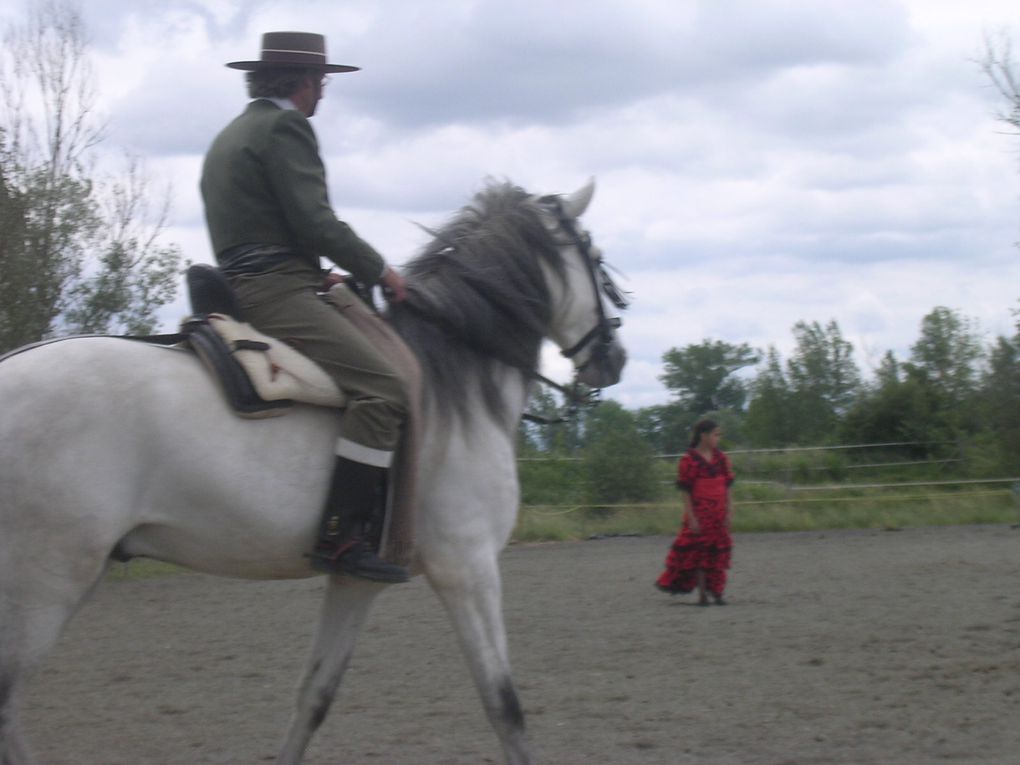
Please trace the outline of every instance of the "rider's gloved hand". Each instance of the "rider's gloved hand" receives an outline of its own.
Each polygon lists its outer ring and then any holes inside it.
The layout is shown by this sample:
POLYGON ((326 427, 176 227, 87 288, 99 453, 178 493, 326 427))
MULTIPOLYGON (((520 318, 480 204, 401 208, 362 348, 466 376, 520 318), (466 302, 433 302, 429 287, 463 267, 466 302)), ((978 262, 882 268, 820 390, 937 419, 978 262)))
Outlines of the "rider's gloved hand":
POLYGON ((406 282, 402 276, 391 267, 387 267, 380 281, 383 293, 388 302, 393 303, 398 303, 403 301, 406 297, 407 293, 406 282))

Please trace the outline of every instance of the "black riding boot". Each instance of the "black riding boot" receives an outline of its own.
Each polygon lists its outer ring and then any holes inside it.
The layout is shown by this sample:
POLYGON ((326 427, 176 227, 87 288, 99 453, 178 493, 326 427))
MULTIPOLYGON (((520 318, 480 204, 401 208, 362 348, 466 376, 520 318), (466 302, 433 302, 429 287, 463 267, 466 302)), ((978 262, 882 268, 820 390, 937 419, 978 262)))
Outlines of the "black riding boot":
POLYGON ((378 542, 378 535, 369 531, 381 529, 386 506, 385 489, 387 469, 358 462, 337 456, 328 499, 323 514, 316 544, 310 556, 313 569, 332 574, 342 573, 379 582, 396 583, 408 581, 410 577, 407 568, 383 561, 373 548, 378 542))

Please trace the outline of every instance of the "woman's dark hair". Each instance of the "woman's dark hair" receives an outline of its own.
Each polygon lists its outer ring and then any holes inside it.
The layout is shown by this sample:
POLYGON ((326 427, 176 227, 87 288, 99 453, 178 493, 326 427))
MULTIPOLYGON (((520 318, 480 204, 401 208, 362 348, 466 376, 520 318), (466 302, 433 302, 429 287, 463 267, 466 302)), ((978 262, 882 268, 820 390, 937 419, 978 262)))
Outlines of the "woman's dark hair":
POLYGON ((306 80, 310 78, 316 81, 322 78, 323 74, 322 70, 313 68, 270 68, 246 73, 249 98, 288 98, 300 89, 306 80))
POLYGON ((699 445, 702 435, 711 432, 719 427, 717 423, 710 419, 704 419, 699 421, 693 426, 692 435, 692 439, 689 448, 695 448, 699 445))

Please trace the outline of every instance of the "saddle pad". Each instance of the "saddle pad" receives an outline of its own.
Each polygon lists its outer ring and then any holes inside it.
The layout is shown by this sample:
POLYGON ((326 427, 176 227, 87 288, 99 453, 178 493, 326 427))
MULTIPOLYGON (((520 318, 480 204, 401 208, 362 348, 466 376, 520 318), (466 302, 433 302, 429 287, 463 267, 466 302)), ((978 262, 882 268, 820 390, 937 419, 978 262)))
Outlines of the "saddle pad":
POLYGON ((258 332, 250 325, 221 314, 207 314, 208 323, 224 340, 233 351, 233 356, 246 372, 259 396, 266 401, 289 400, 327 407, 341 408, 346 405, 346 397, 327 373, 311 360, 283 342, 258 332))

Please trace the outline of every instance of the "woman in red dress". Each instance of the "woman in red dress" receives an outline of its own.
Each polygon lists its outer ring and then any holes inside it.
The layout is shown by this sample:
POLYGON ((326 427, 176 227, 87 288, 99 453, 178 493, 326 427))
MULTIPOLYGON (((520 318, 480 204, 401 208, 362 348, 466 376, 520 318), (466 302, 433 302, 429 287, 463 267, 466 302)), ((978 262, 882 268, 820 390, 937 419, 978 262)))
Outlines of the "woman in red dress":
POLYGON ((732 543, 730 533, 731 500, 730 487, 735 478, 728 458, 718 447, 722 432, 714 421, 702 420, 695 425, 691 445, 679 461, 677 486, 682 493, 684 507, 682 527, 667 556, 666 569, 655 583, 659 589, 673 594, 690 592, 697 588, 699 595, 699 605, 709 606, 709 593, 718 605, 725 605, 723 597, 730 562, 732 543))

